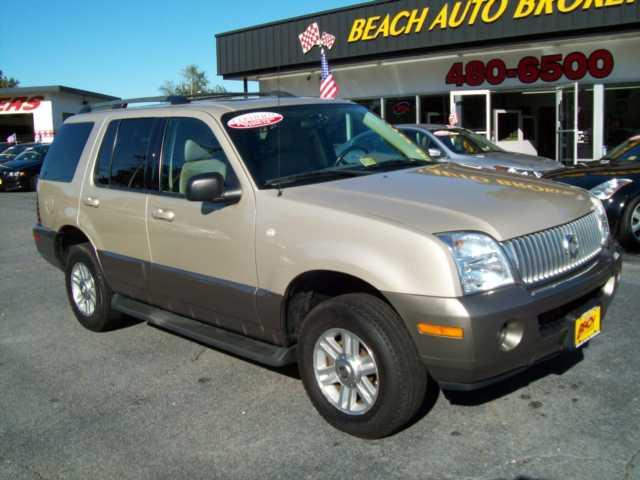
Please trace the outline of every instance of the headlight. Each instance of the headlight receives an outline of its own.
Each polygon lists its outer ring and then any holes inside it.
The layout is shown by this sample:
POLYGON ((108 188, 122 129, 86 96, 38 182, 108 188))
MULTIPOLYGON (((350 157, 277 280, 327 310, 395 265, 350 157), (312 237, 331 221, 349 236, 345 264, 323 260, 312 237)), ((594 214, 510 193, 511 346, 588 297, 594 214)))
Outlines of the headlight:
POLYGON ((22 171, 12 171, 7 174, 10 177, 14 177, 25 176, 26 174, 26 172, 22 171))
POLYGON ((610 228, 606 212, 601 200, 593 196, 591 198, 595 208, 595 212, 597 213, 599 226, 602 236, 602 245, 605 245, 608 241, 610 234, 610 228))
POLYGON ((609 199, 620 189, 626 185, 634 181, 630 179, 620 178, 616 178, 603 183, 591 189, 590 192, 597 198, 601 200, 605 200, 609 199))
POLYGON ((450 232, 436 235, 449 247, 456 265, 464 295, 491 290, 498 287, 514 283, 513 277, 509 263, 500 245, 488 235, 472 232, 450 232))

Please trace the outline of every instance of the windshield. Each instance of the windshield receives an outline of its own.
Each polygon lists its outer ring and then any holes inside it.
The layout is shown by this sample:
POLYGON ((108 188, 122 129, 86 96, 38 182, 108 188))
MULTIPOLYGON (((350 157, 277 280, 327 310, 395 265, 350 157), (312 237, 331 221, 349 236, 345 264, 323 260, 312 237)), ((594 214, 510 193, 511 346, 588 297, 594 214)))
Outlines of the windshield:
POLYGON ((17 155, 13 161, 16 162, 21 161, 30 162, 42 160, 46 154, 48 147, 34 147, 28 149, 17 155))
POLYGON ((46 153, 46 149, 30 149, 23 152, 16 156, 14 159, 7 162, 3 165, 9 168, 17 169, 25 167, 34 164, 43 162, 46 153))
POLYGON ((442 128, 431 130, 431 133, 437 137, 449 150, 459 154, 476 155, 491 152, 503 152, 504 150, 487 140, 484 136, 476 134, 470 131, 457 128, 442 128))
POLYGON ((429 157, 404 135, 361 106, 350 104, 312 104, 269 108, 265 111, 247 111, 224 114, 222 120, 227 131, 259 188, 277 185, 277 180, 287 178, 308 182, 334 180, 350 174, 363 174, 386 169, 405 168, 429 161, 429 157))
POLYGON ((630 138, 615 148, 607 155, 603 159, 615 162, 632 162, 640 160, 640 134, 630 138))
POLYGON ((0 155, 4 156, 5 157, 14 157, 26 149, 28 147, 25 145, 15 145, 11 147, 10 147, 2 152, 0 155))

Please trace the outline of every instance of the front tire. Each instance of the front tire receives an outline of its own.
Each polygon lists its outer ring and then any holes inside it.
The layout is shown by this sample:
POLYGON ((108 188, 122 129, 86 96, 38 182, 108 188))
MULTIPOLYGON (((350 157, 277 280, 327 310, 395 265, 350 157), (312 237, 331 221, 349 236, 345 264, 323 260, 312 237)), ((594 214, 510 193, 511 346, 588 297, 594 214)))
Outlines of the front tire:
POLYGON ((620 234, 620 241, 625 247, 633 249, 640 249, 640 196, 631 201, 623 213, 621 221, 620 234))
POLYGON ((325 420, 339 430, 362 438, 382 438, 395 432, 407 424, 416 413, 425 396, 427 381, 426 371, 420 360, 413 342, 397 314, 388 304, 374 296, 366 294, 347 294, 327 300, 314 308, 303 321, 300 332, 298 348, 298 360, 303 383, 312 403, 325 420))
POLYGON ((101 332, 115 329, 119 324, 119 315, 111 310, 111 299, 113 295, 105 280, 92 248, 88 243, 71 246, 68 251, 65 270, 65 280, 68 299, 74 313, 80 324, 89 330, 96 332, 101 332))

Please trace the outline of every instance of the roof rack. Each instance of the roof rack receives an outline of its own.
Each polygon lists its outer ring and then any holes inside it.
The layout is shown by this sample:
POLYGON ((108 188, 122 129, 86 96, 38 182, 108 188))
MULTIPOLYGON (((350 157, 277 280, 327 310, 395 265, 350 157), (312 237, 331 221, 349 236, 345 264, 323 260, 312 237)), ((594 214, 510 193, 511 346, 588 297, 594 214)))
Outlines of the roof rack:
POLYGON ((82 108, 79 113, 88 113, 93 111, 113 109, 126 109, 130 104, 147 103, 168 103, 172 105, 180 105, 187 104, 193 101, 241 97, 243 98, 254 97, 295 97, 291 93, 280 91, 272 91, 270 92, 224 92, 190 96, 173 95, 169 96, 144 97, 127 99, 123 99, 106 102, 102 102, 91 105, 87 105, 82 108))

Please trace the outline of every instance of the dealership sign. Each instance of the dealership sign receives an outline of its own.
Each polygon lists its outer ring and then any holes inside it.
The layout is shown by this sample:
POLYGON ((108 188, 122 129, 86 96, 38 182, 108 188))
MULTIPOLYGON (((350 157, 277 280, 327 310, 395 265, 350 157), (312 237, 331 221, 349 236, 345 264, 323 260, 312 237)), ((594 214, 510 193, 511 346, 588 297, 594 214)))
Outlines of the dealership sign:
POLYGON ((34 96, 30 97, 23 96, 19 97, 0 97, 0 113, 18 113, 31 112, 37 109, 45 98, 41 96, 34 96))
MULTIPOLYGON (((391 14, 370 16, 366 18, 357 18, 353 21, 348 38, 348 42, 368 41, 388 37, 395 37, 403 35, 419 34, 424 31, 454 29, 464 26, 471 26, 477 23, 491 24, 502 18, 508 11, 510 0, 467 0, 466 2, 458 1, 452 4, 445 3, 438 9, 434 11, 428 6, 420 9, 404 10, 391 14)), ((569 14, 576 11, 584 11, 615 7, 627 4, 635 3, 636 0, 556 0, 518 0, 514 9, 511 14, 511 18, 515 20, 521 20, 526 18, 562 14, 569 14)))
MULTIPOLYGON (((308 25, 316 22, 337 38, 331 53, 332 63, 349 63, 428 54, 436 51, 459 52, 465 49, 494 44, 511 44, 521 42, 537 44, 550 38, 604 34, 627 31, 636 32, 640 29, 640 0, 397 0, 363 3, 345 8, 224 33, 217 35, 218 73, 228 78, 252 77, 264 74, 280 74, 285 70, 315 66, 320 59, 320 51, 304 53, 294 33, 304 32, 308 25)), ((521 66, 514 64, 505 64, 504 77, 528 79, 535 75, 534 68, 539 68, 541 79, 547 65, 559 63, 563 78, 571 79, 571 69, 583 72, 585 65, 582 58, 544 59, 537 57, 538 67, 529 59, 521 66)), ((587 72, 598 74, 607 70, 606 58, 589 59, 590 52, 585 52, 587 72), (589 66, 589 61, 596 62, 596 67, 589 66)), ((502 68, 494 62, 492 72, 486 71, 486 76, 493 79, 502 77, 502 68)), ((557 75, 557 67, 551 66, 551 76, 557 75)), ((471 71, 479 68, 475 63, 471 71)))
POLYGON ((560 53, 538 57, 534 56, 526 56, 521 58, 516 65, 507 66, 504 60, 496 57, 485 62, 481 60, 473 60, 466 63, 460 62, 454 63, 449 70, 446 77, 446 84, 460 86, 466 85, 474 87, 486 82, 492 85, 502 84, 506 79, 515 79, 524 84, 530 84, 539 81, 548 82, 556 82, 562 79, 570 81, 580 81, 588 74, 595 79, 603 79, 610 75, 614 67, 614 59, 612 53, 605 49, 599 49, 587 54, 577 51, 564 55, 560 53))

